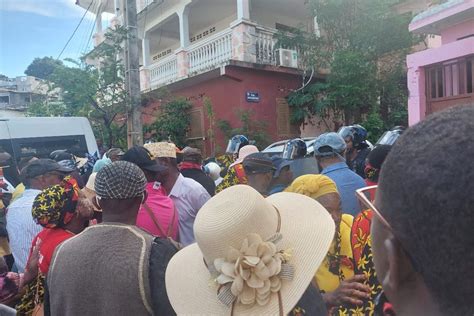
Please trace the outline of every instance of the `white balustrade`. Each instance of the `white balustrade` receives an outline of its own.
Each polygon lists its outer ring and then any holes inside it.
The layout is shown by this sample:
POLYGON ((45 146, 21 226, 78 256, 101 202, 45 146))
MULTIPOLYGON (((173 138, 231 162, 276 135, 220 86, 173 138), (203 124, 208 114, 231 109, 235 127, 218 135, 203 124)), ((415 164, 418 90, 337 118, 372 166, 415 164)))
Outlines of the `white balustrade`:
POLYGON ((261 27, 257 27, 256 32, 256 59, 257 63, 262 64, 270 64, 274 65, 276 62, 275 49, 276 51, 276 39, 274 39, 274 35, 277 31, 270 29, 261 27))
POLYGON ((209 70, 223 64, 231 59, 232 55, 232 39, 231 30, 228 29, 207 39, 190 46, 188 49, 189 69, 190 75, 207 70, 209 70))
POLYGON ((154 86, 173 82, 177 78, 178 74, 177 57, 176 55, 172 55, 154 64, 150 64, 149 68, 150 84, 154 86))

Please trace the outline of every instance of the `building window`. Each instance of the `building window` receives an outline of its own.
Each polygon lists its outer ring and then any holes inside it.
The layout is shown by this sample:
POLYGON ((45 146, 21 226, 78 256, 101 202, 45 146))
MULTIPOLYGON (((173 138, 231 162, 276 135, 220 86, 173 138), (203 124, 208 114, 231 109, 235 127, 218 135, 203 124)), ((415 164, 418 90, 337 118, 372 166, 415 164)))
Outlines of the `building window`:
POLYGON ((8 104, 10 103, 9 96, 0 96, 0 103, 3 104, 8 104))
POLYGON ((467 57, 467 58, 444 62, 444 63, 427 68, 426 75, 427 73, 427 97, 431 99, 448 98, 473 93, 474 87, 473 79, 474 67, 474 57, 467 57))

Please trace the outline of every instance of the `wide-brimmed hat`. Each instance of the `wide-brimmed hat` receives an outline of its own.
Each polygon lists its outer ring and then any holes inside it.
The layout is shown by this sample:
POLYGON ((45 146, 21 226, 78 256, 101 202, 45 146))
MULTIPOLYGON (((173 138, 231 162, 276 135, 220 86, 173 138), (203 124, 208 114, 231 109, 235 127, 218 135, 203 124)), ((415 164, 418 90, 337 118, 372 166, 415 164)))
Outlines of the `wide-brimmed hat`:
POLYGON ((327 252, 335 232, 335 224, 328 212, 316 201, 308 197, 292 193, 278 193, 265 198, 248 185, 236 185, 224 190, 209 200, 201 209, 195 218, 194 231, 197 242, 181 250, 171 259, 166 272, 166 286, 168 296, 173 307, 178 315, 232 315, 269 315, 288 314, 295 306, 309 285, 327 252))
POLYGON ((245 158, 249 155, 254 153, 258 153, 259 151, 259 150, 256 146, 252 145, 247 145, 240 148, 238 155, 238 157, 235 162, 230 165, 229 168, 237 164, 238 164, 242 163, 245 158))

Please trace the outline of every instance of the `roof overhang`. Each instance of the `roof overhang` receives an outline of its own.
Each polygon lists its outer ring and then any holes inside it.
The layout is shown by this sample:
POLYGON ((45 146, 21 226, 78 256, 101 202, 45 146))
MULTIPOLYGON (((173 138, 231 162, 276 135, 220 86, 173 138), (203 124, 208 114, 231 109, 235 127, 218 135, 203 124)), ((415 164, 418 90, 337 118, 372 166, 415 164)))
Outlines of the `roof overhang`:
POLYGON ((409 31, 420 34, 433 34, 440 35, 441 31, 452 26, 474 18, 474 0, 451 0, 433 7, 415 16, 409 25, 409 31))

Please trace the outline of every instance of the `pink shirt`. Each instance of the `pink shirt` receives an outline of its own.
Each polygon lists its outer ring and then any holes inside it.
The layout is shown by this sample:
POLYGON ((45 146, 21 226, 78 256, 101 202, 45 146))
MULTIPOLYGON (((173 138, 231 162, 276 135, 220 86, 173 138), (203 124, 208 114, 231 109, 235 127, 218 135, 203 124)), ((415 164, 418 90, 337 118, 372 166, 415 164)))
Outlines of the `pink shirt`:
POLYGON ((148 211, 146 210, 144 205, 142 205, 138 213, 136 225, 151 234, 158 237, 171 237, 178 242, 178 222, 179 216, 175 209, 174 203, 168 196, 164 194, 162 190, 153 183, 147 183, 146 189, 148 196, 146 202, 145 202, 152 211, 161 228, 166 235, 169 231, 170 232, 169 236, 164 236, 156 226, 148 211))

